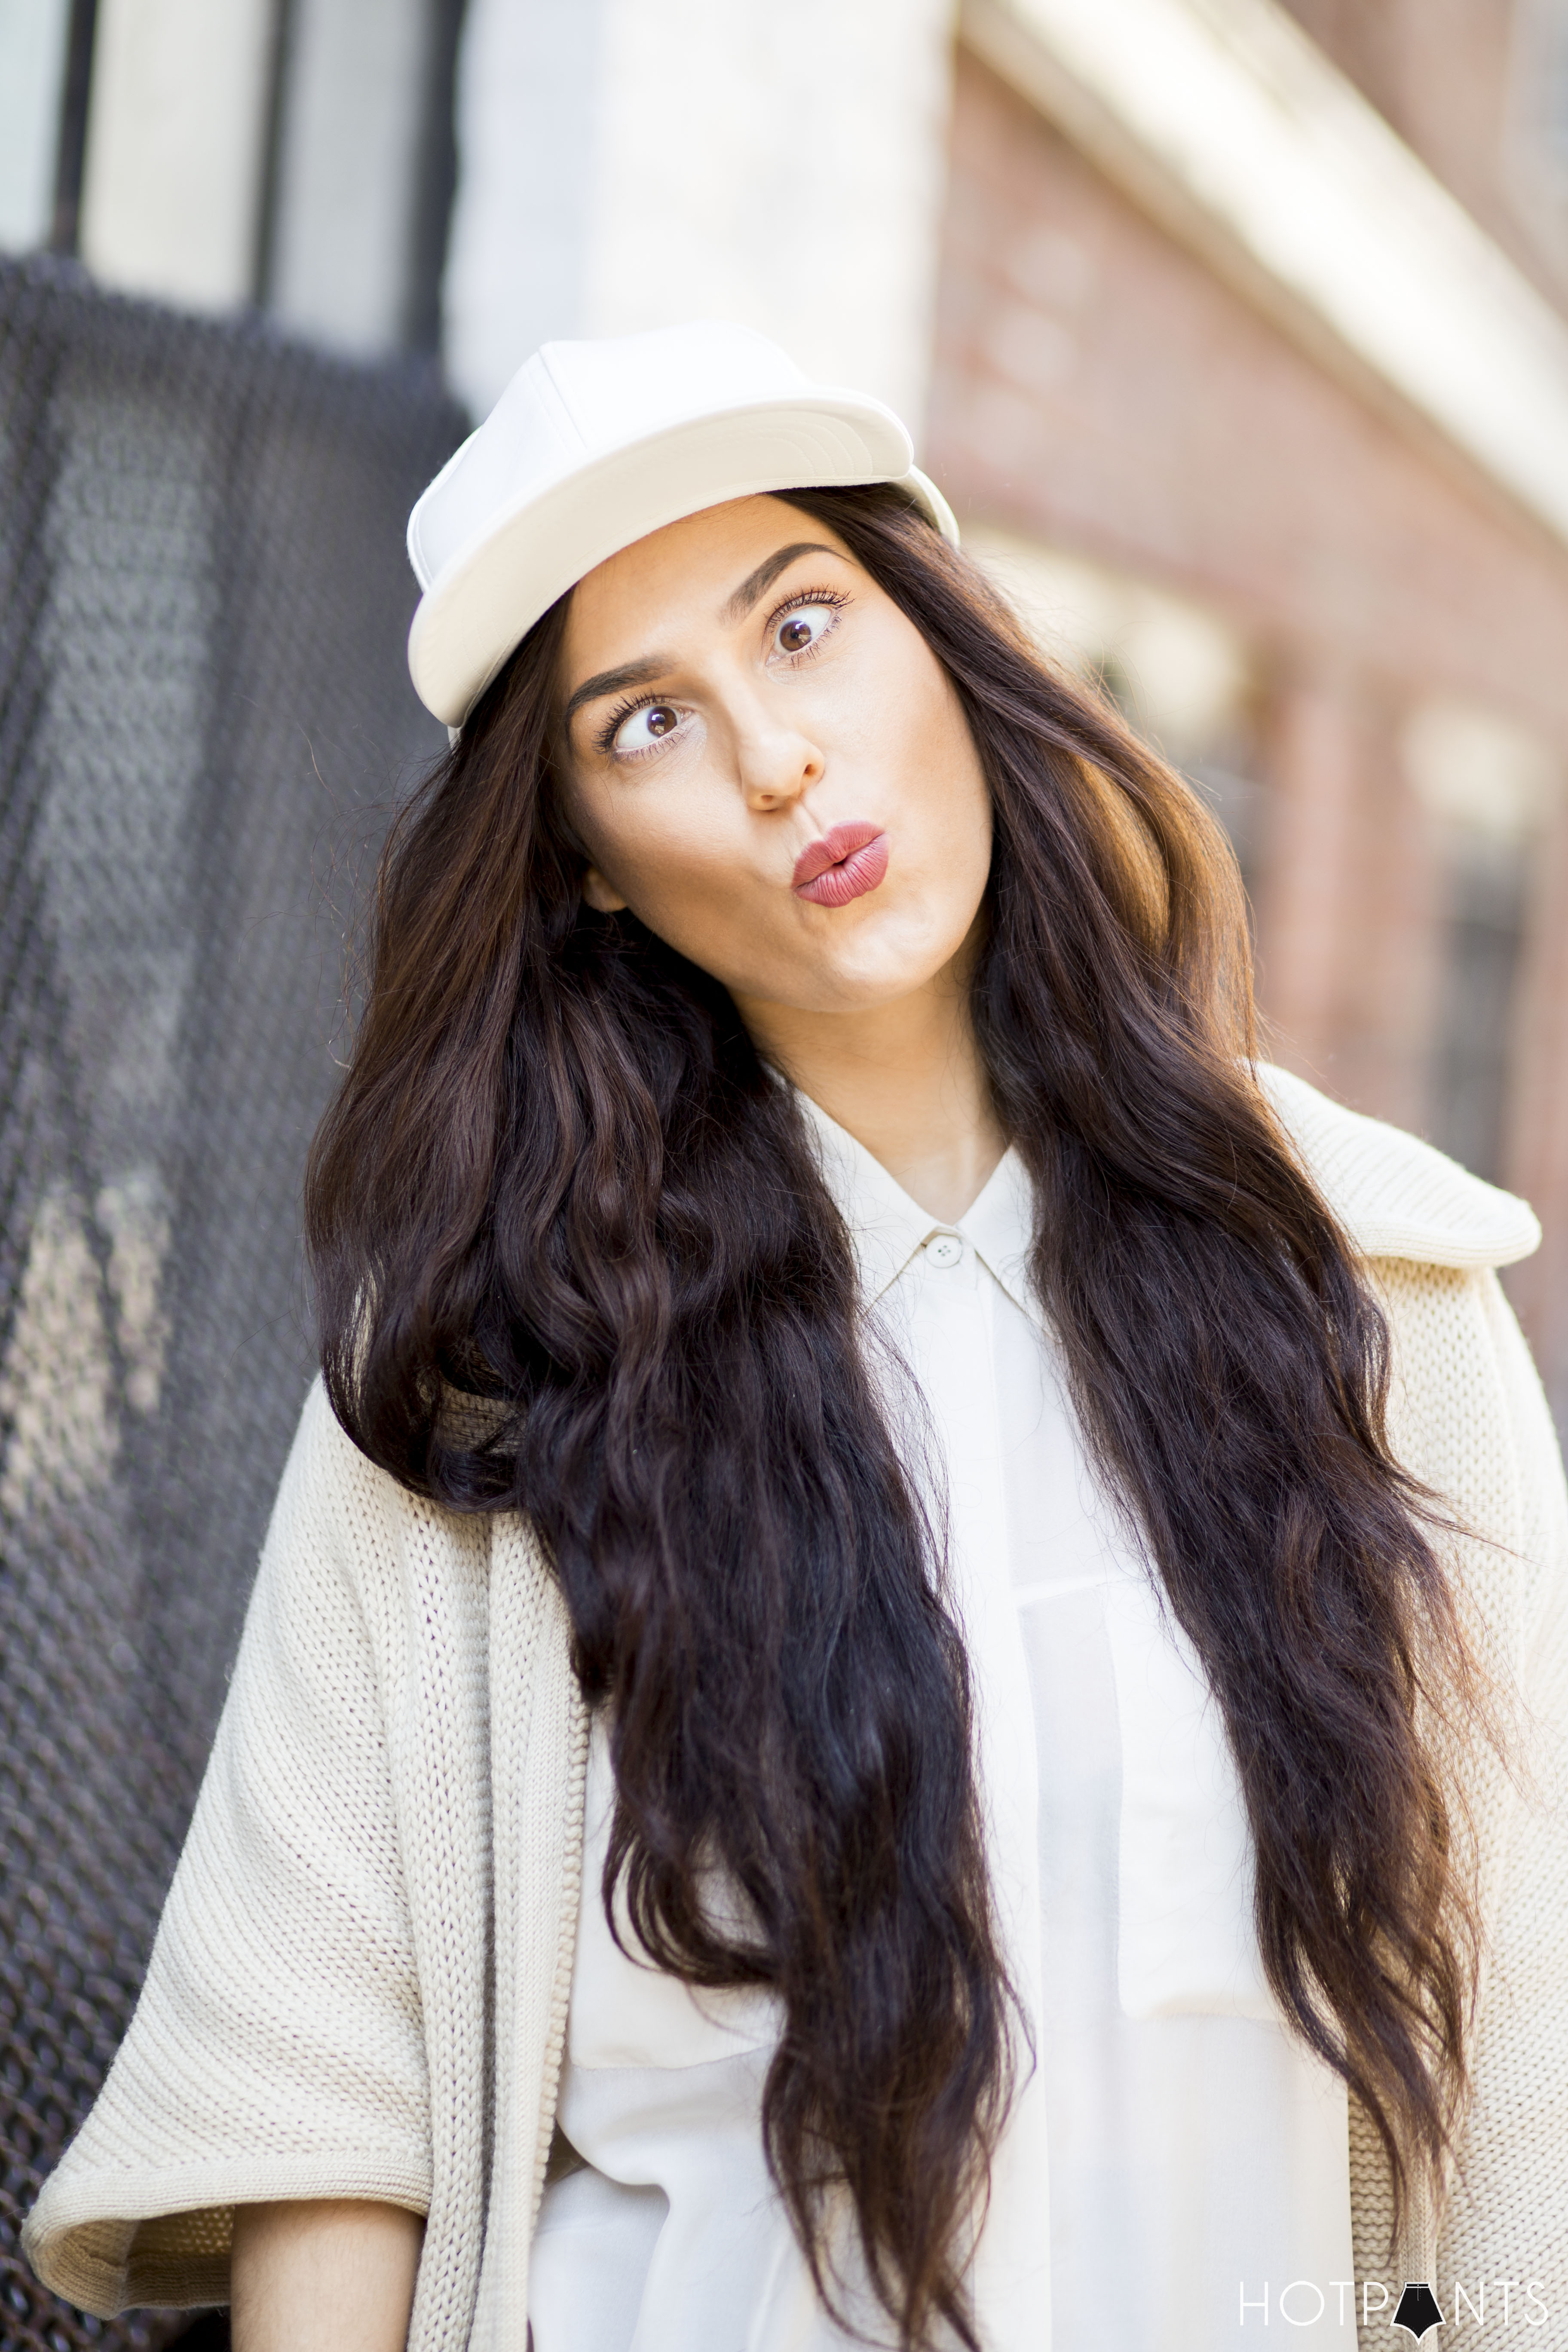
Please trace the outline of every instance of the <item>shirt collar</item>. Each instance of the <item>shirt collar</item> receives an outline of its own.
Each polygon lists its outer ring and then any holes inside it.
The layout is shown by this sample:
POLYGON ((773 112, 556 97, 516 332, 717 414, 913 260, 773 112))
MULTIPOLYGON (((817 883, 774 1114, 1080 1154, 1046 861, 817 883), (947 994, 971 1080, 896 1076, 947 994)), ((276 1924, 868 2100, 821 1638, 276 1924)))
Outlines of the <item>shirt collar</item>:
POLYGON ((1010 1147, 973 1204, 961 1220, 944 1223, 919 1206, 865 1147, 798 1088, 795 1095, 814 1143, 824 1179, 851 1236, 864 1305, 873 1306, 901 1275, 932 1234, 948 1231, 961 1234, 1020 1310, 1038 1319, 1028 1278, 1028 1259, 1033 1233, 1033 1193, 1029 1177, 1016 1150, 1010 1147))

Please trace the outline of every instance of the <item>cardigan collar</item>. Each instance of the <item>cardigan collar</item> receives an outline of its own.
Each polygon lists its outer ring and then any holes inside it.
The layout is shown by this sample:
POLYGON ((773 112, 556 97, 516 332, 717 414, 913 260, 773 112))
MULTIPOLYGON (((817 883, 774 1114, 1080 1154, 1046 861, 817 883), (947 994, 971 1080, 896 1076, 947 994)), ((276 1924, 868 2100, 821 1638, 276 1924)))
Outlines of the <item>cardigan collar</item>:
POLYGON ((1278 1066, 1262 1064, 1256 1074, 1283 1130, 1357 1253, 1363 1257, 1397 1259, 1458 1269, 1501 1266, 1529 1256, 1541 1244, 1541 1226, 1526 1202, 1471 1173, 1417 1137, 1348 1108, 1278 1066))

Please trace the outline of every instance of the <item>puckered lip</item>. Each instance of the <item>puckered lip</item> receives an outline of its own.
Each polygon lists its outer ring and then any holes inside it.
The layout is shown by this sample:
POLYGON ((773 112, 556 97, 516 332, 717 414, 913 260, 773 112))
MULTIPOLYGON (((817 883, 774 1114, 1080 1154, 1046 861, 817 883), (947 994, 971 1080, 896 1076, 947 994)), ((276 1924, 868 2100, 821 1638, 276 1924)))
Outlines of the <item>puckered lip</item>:
POLYGON ((796 860, 792 877, 792 887, 798 891, 830 868, 869 845, 884 831, 880 825, 864 821, 851 821, 834 825, 826 834, 802 851, 796 860))

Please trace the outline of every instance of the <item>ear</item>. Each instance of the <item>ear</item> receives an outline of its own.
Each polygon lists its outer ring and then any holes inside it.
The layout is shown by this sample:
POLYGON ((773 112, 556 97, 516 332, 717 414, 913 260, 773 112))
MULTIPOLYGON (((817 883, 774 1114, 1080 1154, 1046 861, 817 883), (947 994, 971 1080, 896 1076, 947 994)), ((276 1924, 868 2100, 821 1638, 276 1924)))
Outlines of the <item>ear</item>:
POLYGON ((585 868, 582 882, 582 897, 585 904, 595 912, 609 913, 626 908, 627 902, 595 866, 590 865, 585 868))

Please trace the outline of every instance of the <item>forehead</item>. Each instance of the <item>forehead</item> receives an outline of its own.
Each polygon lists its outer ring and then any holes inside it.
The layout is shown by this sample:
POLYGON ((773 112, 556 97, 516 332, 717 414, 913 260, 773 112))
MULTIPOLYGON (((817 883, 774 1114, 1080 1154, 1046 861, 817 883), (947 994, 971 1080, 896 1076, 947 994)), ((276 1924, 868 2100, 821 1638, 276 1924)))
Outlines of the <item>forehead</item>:
POLYGON ((837 550, 849 562, 849 551, 830 527, 769 495, 735 499, 666 526, 616 553, 587 574, 573 592, 566 633, 567 659, 595 667, 607 638, 644 634, 656 624, 662 640, 683 625, 718 626, 724 604, 757 565, 791 541, 808 541, 837 550))

